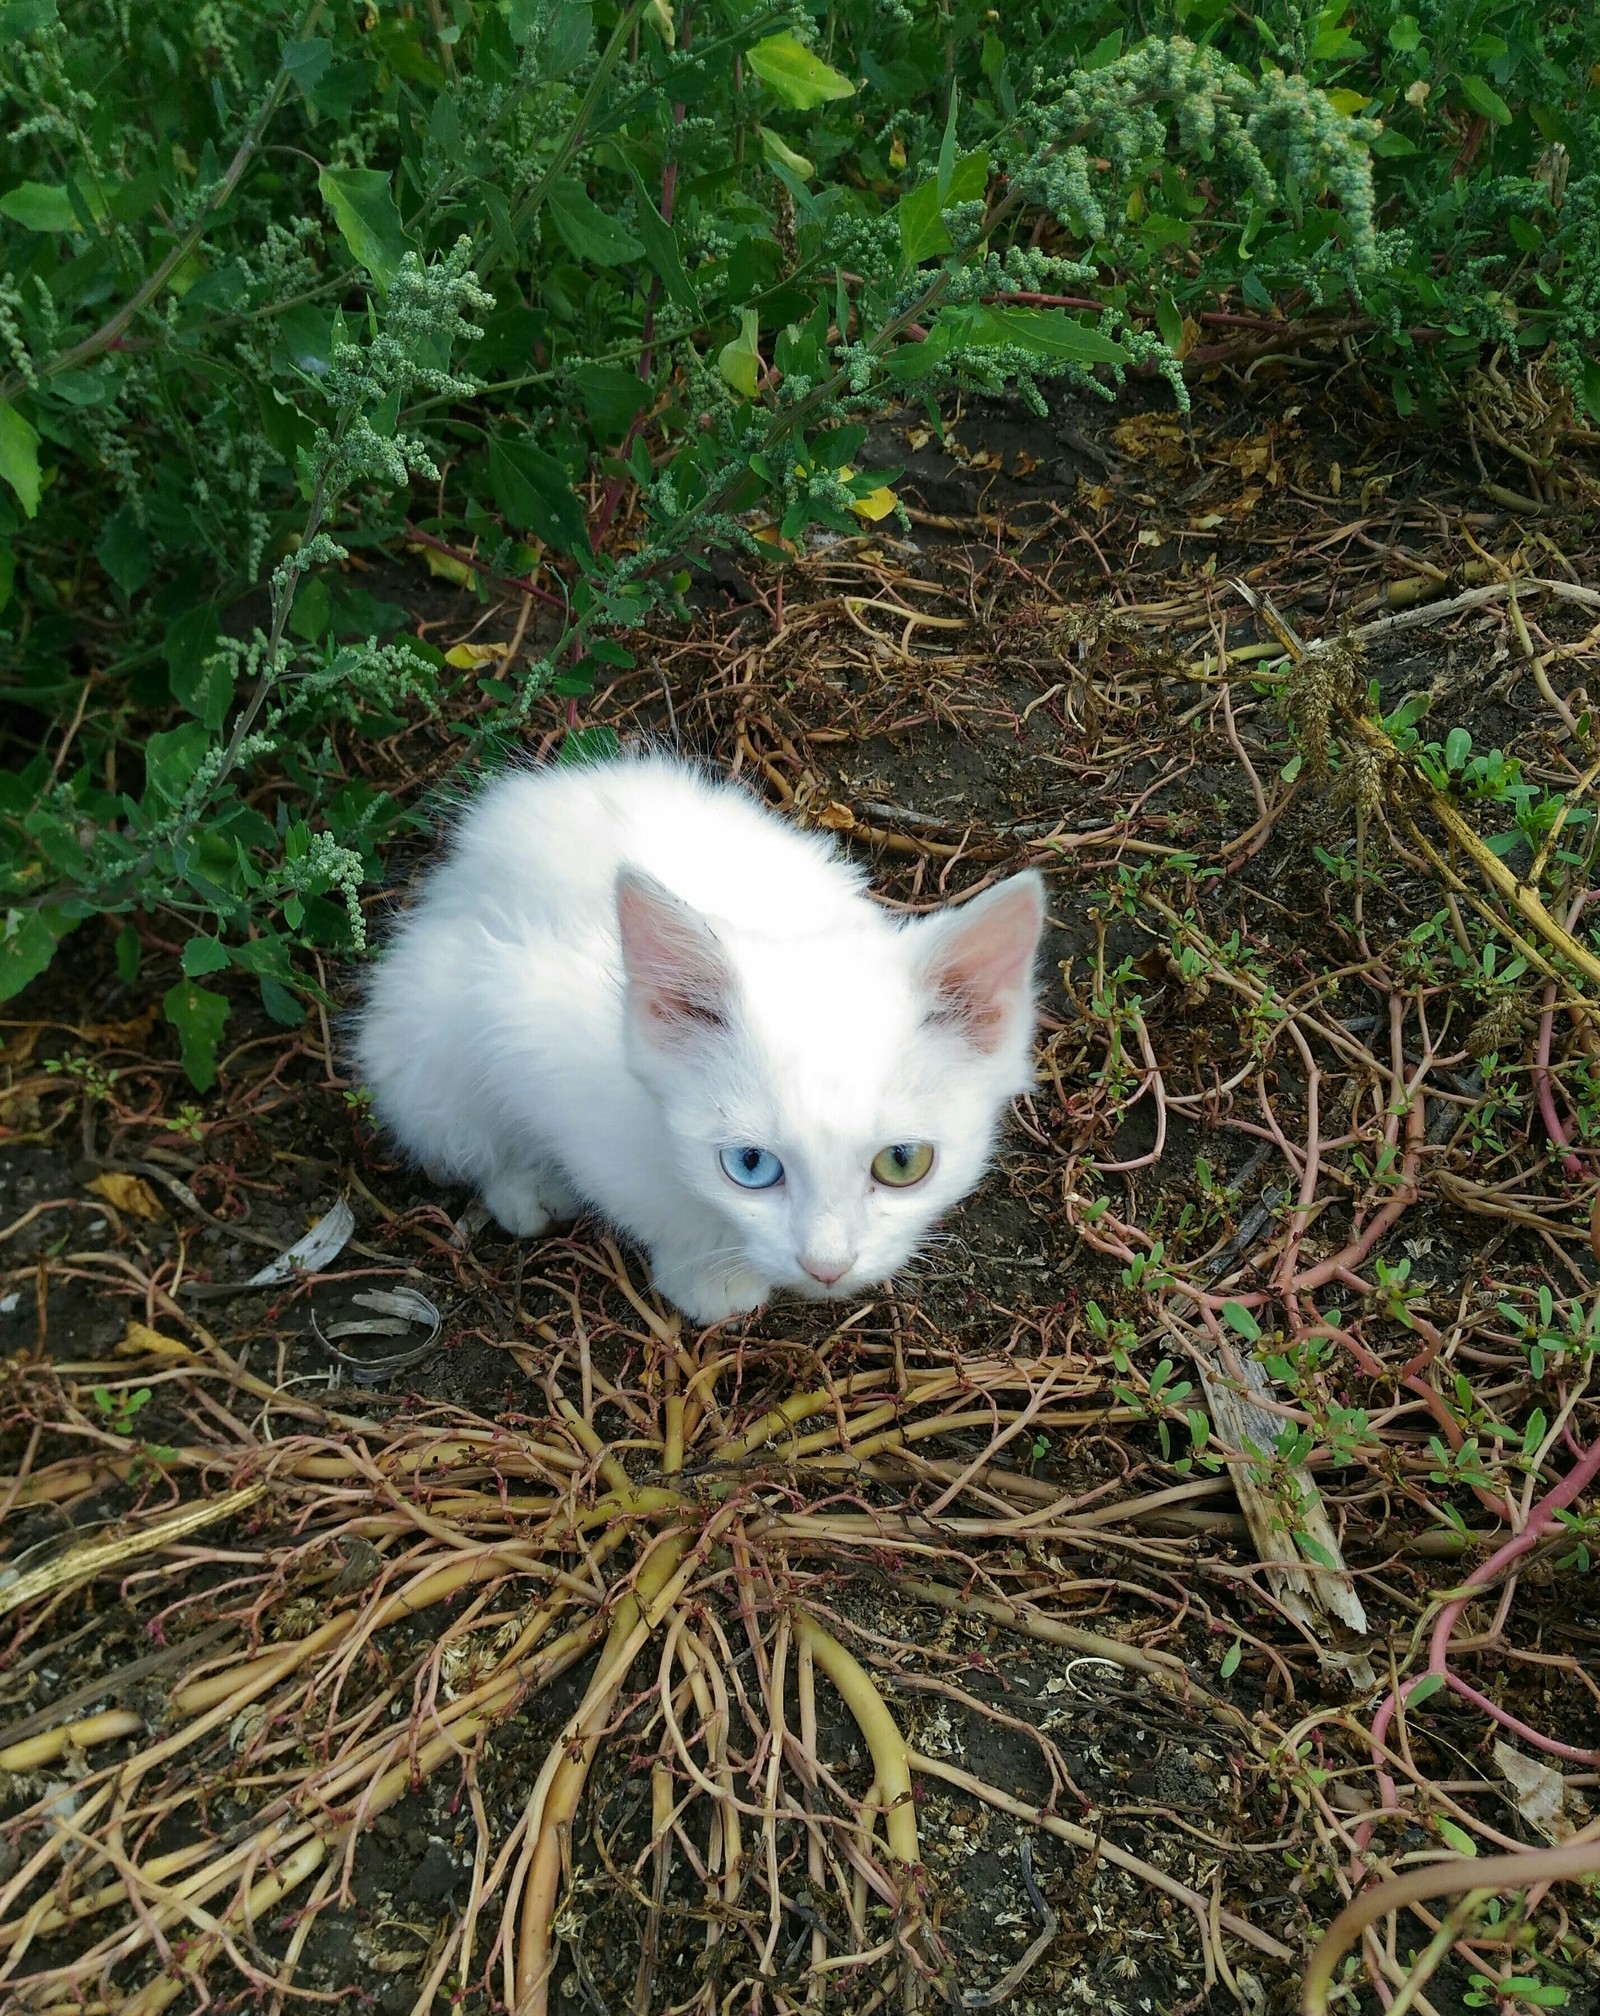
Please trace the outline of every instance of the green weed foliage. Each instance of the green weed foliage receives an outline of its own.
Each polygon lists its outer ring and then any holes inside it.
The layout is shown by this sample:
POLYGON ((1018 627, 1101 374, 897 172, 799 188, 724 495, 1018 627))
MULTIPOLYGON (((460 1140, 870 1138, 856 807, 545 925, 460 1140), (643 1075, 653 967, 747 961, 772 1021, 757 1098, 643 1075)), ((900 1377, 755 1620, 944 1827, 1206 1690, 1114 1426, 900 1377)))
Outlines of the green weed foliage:
MULTIPOLYGON (((347 0, 292 10, 250 0, 0 0, 0 653, 7 713, 0 749, 0 1000, 44 971, 70 932, 110 928, 128 982, 155 947, 182 952, 165 1004, 194 1084, 209 1085, 231 1004, 218 975, 252 975, 269 1016, 290 1024, 305 1012, 309 950, 359 951, 362 906, 400 809, 362 776, 361 743, 445 708, 479 759, 515 743, 544 694, 580 700, 600 674, 631 665, 628 634, 683 593, 689 557, 748 543, 757 513, 795 541, 811 526, 856 531, 895 473, 857 468, 868 417, 899 401, 935 408, 941 391, 1070 381, 1110 398, 1131 369, 1165 373, 1181 400, 1185 316, 1204 310, 1346 316, 1402 410, 1437 407, 1486 344, 1548 355, 1577 398, 1600 411, 1600 140, 1590 79, 1600 53, 1593 9, 1493 0, 1298 6, 1291 0, 1060 0, 990 9, 956 0, 426 0, 347 0), (484 595, 532 579, 559 634, 515 671, 452 667, 363 585, 362 558, 411 546, 484 595), (635 493, 642 535, 618 552, 605 533, 635 493)), ((590 754, 604 737, 577 728, 563 753, 590 754)))

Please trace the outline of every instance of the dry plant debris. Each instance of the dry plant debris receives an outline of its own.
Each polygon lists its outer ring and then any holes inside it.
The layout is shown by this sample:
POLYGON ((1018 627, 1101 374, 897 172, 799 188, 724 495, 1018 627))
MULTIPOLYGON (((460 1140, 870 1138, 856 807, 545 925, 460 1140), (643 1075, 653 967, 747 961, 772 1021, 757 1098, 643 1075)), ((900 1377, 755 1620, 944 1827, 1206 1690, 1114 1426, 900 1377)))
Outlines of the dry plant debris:
MULTIPOLYGON (((144 2015, 214 1999, 281 2010, 363 1988, 386 2010, 717 2012, 1289 2008, 1456 2010, 1593 2003, 1600 1728, 1595 1587, 1600 1104, 1592 670, 1600 602, 1578 544, 1433 511, 1369 518, 1404 473, 1373 449, 1357 517, 1296 532, 1309 450, 1290 417, 1244 456, 1237 427, 1201 449, 1209 514, 1265 521, 1239 567, 1139 574, 1150 540, 1216 536, 1180 499, 1169 526, 1114 480, 1046 567, 1035 531, 988 555, 841 541, 757 587, 758 604, 655 639, 598 710, 609 726, 678 735, 875 859, 892 902, 918 908, 1032 860, 1052 875, 1055 934, 1038 1083, 995 1181, 893 1296, 696 1335, 649 1297, 629 1256, 584 1231, 520 1252, 474 1230, 370 1142, 326 1022, 248 1037, 197 1107, 135 1017, 5 1024, 0 1156, 27 1180, 0 1230, 3 1306, 35 1334, 6 1364, 0 1690, 0 1982, 17 2008, 144 2015), (278 1259, 344 1200, 340 1218, 306 1270, 278 1259), (401 1375, 373 1359, 414 1355, 434 1310, 440 1348, 401 1375)), ((448 725, 409 729, 361 760, 414 799, 449 772, 448 725)), ((530 612, 516 599, 476 620, 521 650, 530 612)), ((1123 423, 1126 457, 1169 460, 1166 432, 1123 423)))

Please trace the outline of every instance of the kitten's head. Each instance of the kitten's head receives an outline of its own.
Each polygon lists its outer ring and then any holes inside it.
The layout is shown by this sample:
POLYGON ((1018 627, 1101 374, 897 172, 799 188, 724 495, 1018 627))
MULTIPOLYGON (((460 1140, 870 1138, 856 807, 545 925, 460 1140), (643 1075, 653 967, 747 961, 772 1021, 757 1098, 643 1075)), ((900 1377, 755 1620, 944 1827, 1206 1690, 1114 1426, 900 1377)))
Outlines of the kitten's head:
POLYGON ((780 1286, 814 1298, 852 1296, 886 1280, 909 1261, 936 1219, 978 1183, 1009 1101, 1031 1083, 1035 959, 1043 920, 1043 884, 1037 873, 1022 874, 957 908, 901 923, 855 900, 842 907, 837 929, 818 936, 757 935, 717 925, 638 870, 624 869, 617 888, 630 1066, 659 1100, 684 1186, 718 1211, 728 1226, 729 1254, 780 1286))

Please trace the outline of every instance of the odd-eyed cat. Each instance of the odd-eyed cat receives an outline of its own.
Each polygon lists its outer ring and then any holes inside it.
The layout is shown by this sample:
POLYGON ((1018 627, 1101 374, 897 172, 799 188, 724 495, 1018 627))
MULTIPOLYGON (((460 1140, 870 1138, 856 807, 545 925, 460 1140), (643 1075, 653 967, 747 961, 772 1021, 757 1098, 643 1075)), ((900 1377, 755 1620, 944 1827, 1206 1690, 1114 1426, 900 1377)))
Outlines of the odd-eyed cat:
POLYGON ((777 1289, 842 1299, 886 1280, 908 1261, 937 1217, 978 1183, 1009 1101, 1031 1083, 1035 957, 1043 919, 1042 880, 1022 873, 966 904, 908 921, 877 907, 828 837, 791 826, 739 787, 659 754, 504 774, 470 805, 374 973, 358 1022, 357 1061, 381 1122, 435 1177, 471 1183, 507 1232, 529 1238, 589 1206, 648 1250, 656 1287, 702 1325, 757 1308, 777 1289))

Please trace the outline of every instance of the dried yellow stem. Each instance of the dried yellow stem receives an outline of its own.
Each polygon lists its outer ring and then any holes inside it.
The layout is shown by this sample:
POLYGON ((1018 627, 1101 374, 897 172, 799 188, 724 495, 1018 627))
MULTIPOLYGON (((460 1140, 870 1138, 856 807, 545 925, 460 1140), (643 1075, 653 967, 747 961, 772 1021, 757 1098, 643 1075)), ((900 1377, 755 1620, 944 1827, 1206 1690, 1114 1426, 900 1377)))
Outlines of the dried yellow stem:
POLYGON ((910 1770, 910 1754, 904 1736, 869 1673, 839 1641, 805 1612, 795 1611, 793 1625, 796 1642, 808 1649, 815 1664, 825 1673, 844 1700, 868 1745, 883 1803, 889 1847, 908 1874, 919 1864, 920 1856, 910 1770))
POLYGON ((244 1510, 259 1501, 270 1487, 260 1480, 214 1499, 199 1501, 110 1540, 98 1540, 71 1549, 0 1589, 0 1618, 22 1605, 68 1590, 244 1510))

